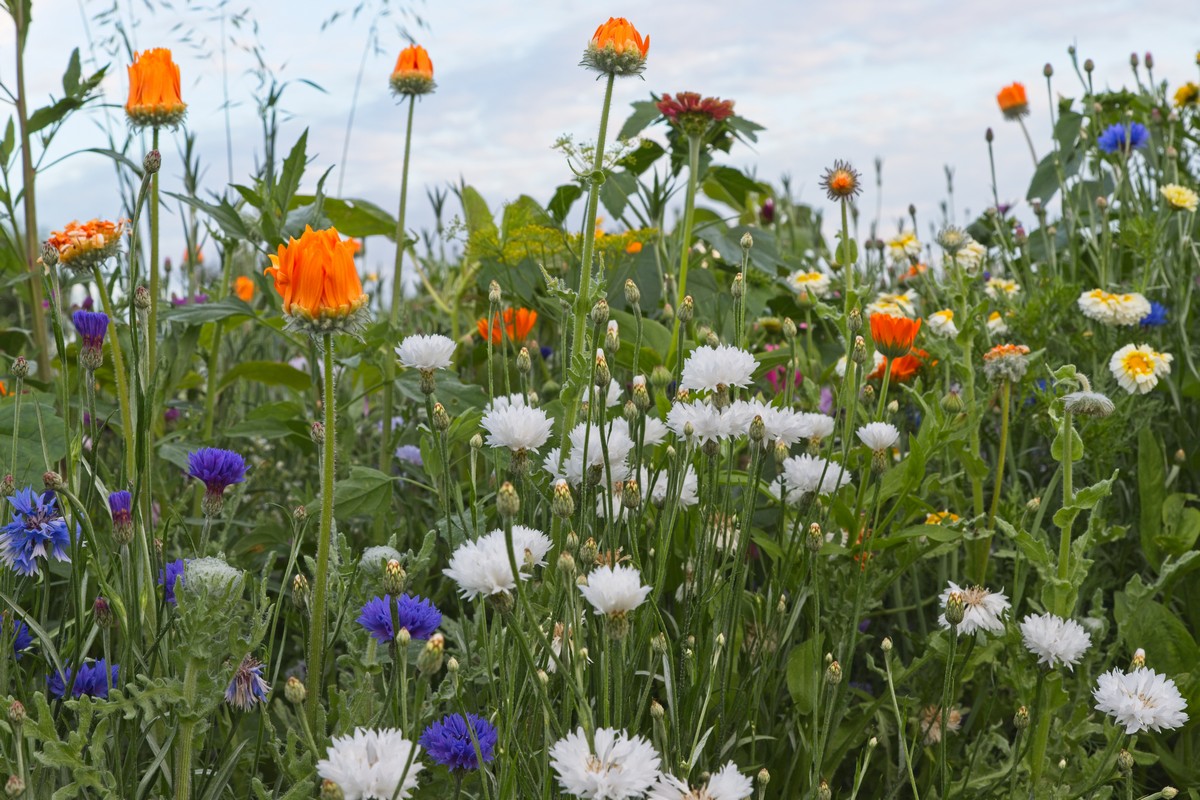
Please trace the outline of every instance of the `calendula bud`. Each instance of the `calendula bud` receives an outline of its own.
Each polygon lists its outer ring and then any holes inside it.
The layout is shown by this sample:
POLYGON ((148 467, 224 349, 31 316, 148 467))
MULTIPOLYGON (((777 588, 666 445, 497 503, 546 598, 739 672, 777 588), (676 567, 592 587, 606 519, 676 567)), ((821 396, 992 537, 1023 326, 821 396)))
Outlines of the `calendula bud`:
POLYGON ((293 577, 291 598, 294 606, 299 610, 303 611, 308 607, 311 596, 311 592, 309 583, 303 574, 298 573, 293 577))
POLYGON ((604 350, 610 353, 618 352, 620 345, 619 324, 615 319, 608 322, 605 339, 604 350))
POLYGON ((605 325, 609 319, 609 307, 607 302, 603 297, 596 302, 591 311, 590 316, 593 325, 599 327, 605 325))
POLYGON ((517 492, 512 483, 507 481, 501 485, 497 495, 497 509, 499 514, 502 519, 510 519, 514 517, 518 514, 520 507, 520 500, 517 492))
POLYGON ((626 300, 629 305, 636 307, 640 304, 640 291, 635 282, 631 279, 626 279, 624 286, 624 291, 626 300))
POLYGON ((575 511, 575 506, 570 487, 567 481, 563 479, 560 479, 555 482, 552 503, 552 510, 555 515, 561 519, 565 519, 571 517, 575 511))
POLYGON ((406 572, 398 560, 390 559, 383 568, 381 583, 384 593, 394 597, 401 595, 405 590, 407 577, 406 572))
POLYGON ((417 660, 417 668, 423 675, 431 676, 437 673, 443 666, 445 641, 443 634, 435 633, 428 639, 417 660))
POLYGON ((596 353, 594 379, 595 384, 605 390, 609 387, 611 380, 611 374, 603 350, 598 349, 596 353))
POLYGON ((489 285, 489 292, 488 296, 490 304, 495 306, 500 304, 502 301, 502 293, 500 285, 497 281, 492 280, 489 285))
POLYGON ((21 702, 17 700, 13 700, 10 704, 7 710, 7 719, 12 726, 17 727, 23 724, 26 718, 26 712, 25 708, 21 702))
POLYGON ((434 404, 433 411, 433 416, 431 422, 432 426, 435 431, 442 432, 446 431, 450 426, 451 422, 450 416, 444 406, 439 402, 434 404))
POLYGON ((321 446, 325 440, 325 426, 320 422, 313 422, 310 427, 310 438, 316 445, 321 446))
POLYGON ((1026 730, 1030 724, 1030 715, 1027 707, 1023 705, 1019 707, 1014 716, 1014 726, 1021 731, 1026 730))
POLYGON ((827 683, 834 686, 840 684, 842 677, 842 670, 838 661, 834 660, 826 667, 825 679, 827 683))
POLYGON ((687 295, 683 299, 678 312, 679 321, 684 324, 689 323, 694 317, 694 301, 691 295, 687 295))
POLYGON ((867 354, 864 337, 860 336, 856 336, 851 353, 851 360, 860 366, 866 362, 867 358, 867 354))
POLYGON ((134 298, 134 306, 140 311, 148 311, 151 305, 151 300, 149 290, 144 286, 139 286, 135 289, 134 298))
POLYGON ((1127 775, 1131 773, 1135 762, 1131 753, 1125 749, 1121 749, 1118 754, 1117 761, 1117 766, 1123 775, 1127 775))
POLYGON ((286 700, 295 705, 300 705, 306 700, 307 692, 305 685, 297 676, 290 676, 286 682, 284 692, 286 700))
POLYGON ((782 323, 782 334, 788 339, 794 339, 797 335, 798 331, 796 323, 790 317, 784 319, 782 323))
POLYGON ((345 800, 344 794, 340 787, 333 781, 329 779, 322 780, 320 792, 320 800, 345 800))
POLYGON ((98 596, 95 600, 93 606, 93 615, 97 625, 102 628, 110 628, 115 627, 117 621, 109 603, 103 596, 98 596))
POLYGON ((960 392, 952 389, 945 394, 941 399, 940 403, 942 408, 947 414, 956 415, 960 413, 964 410, 965 406, 960 392))
POLYGON ((11 372, 14 377, 19 380, 27 377, 29 370, 28 362, 22 355, 14 359, 11 369, 11 372))
POLYGON ((743 274, 744 273, 738 272, 735 277, 731 286, 731 296, 736 300, 741 299, 745 293, 745 284, 743 274))
POLYGON ((143 162, 143 167, 146 173, 151 174, 157 173, 160 169, 162 160, 160 151, 156 149, 152 149, 145 154, 143 162))
POLYGON ((45 489, 51 491, 61 491, 67 487, 60 474, 53 471, 48 471, 43 474, 43 481, 45 489))
POLYGON ((814 522, 809 525, 806 543, 810 552, 815 553, 819 552, 824 544, 824 539, 820 523, 814 522))
POLYGON ((532 363, 529 351, 527 347, 522 347, 517 356, 516 361, 516 368, 519 373, 527 375, 532 370, 532 363))
POLYGON ((956 626, 962 622, 965 615, 965 599, 962 593, 957 591, 951 591, 947 599, 945 610, 945 620, 952 626, 956 626))

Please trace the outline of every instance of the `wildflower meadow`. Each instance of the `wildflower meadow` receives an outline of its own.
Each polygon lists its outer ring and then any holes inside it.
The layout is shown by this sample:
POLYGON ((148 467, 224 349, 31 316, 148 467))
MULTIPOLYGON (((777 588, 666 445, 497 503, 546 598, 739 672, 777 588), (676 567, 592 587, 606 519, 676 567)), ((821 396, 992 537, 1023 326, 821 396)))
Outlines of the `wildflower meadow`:
POLYGON ((589 142, 562 141, 561 183, 549 198, 518 193, 491 207, 467 176, 445 175, 449 189, 409 183, 439 117, 436 53, 397 39, 388 82, 396 104, 392 137, 403 158, 392 209, 361 200, 312 168, 306 135, 283 137, 280 83, 264 85, 255 171, 226 182, 197 167, 181 75, 204 70, 165 40, 92 72, 65 48, 61 92, 46 98, 25 91, 32 0, 5 0, 16 43, 0 74, 10 113, 0 144, 0 774, 7 798, 671 800, 1200 797, 1200 579, 1200 328, 1190 310, 1199 290, 1200 74, 1158 75, 1151 54, 1133 57, 1125 88, 1093 85, 1094 62, 1069 49, 1069 70, 1005 65, 1025 80, 972 99, 995 113, 977 151, 1029 150, 1034 177, 1020 199, 1003 199, 990 160, 992 205, 965 221, 946 211, 869 225, 859 199, 881 168, 830 154, 805 204, 791 186, 730 165, 770 133, 736 100, 654 82, 652 32, 618 16, 578 33, 580 63, 553 64, 546 82, 585 70, 597 133, 589 142), (128 75, 122 130, 97 131, 94 152, 109 160, 125 201, 87 221, 51 218, 36 193, 50 140, 98 103, 105 73, 128 75), (396 243, 395 263, 372 273, 365 253, 386 239, 396 243), (1025 125, 1030 115, 1050 115, 1052 138, 1039 141, 1025 125), (437 230, 405 222, 428 199, 437 230), (187 253, 173 264, 160 243, 184 237, 187 253))

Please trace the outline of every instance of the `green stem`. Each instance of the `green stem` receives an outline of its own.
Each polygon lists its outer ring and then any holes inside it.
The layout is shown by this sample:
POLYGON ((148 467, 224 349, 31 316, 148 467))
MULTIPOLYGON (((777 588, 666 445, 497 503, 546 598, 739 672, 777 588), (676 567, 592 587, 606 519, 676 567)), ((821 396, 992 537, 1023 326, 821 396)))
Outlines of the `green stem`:
POLYGON ((939 771, 940 777, 940 798, 948 798, 947 790, 949 782, 949 766, 947 760, 947 747, 949 735, 946 725, 949 718, 949 711, 951 691, 953 680, 954 661, 958 635, 958 628, 957 624, 951 624, 949 631, 950 636, 948 648, 947 664, 944 678, 941 705, 939 709, 940 741, 939 771))
POLYGON ((1030 752, 1030 788, 1034 789, 1038 785, 1044 768, 1045 754, 1047 747, 1051 721, 1051 717, 1046 706, 1044 687, 1047 672, 1039 670, 1035 698, 1034 710, 1037 717, 1037 722, 1030 752))
POLYGON ((990 551, 991 536, 995 529, 995 520, 1001 496, 1006 462, 1010 423, 1011 393, 1011 381, 1004 380, 1001 389, 1001 426, 994 486, 986 527, 987 535, 976 552, 977 558, 975 577, 981 584, 985 581, 990 551))
POLYGON ((108 338, 112 355, 114 376, 122 420, 127 479, 131 480, 135 469, 135 434, 133 426, 128 380, 125 370, 124 355, 116 325, 117 318, 109 292, 98 265, 93 267, 93 274, 97 284, 103 310, 113 322, 113 331, 108 338))
MULTIPOLYGON (((1074 504, 1073 477, 1073 440, 1072 413, 1064 408, 1061 433, 1062 447, 1063 498, 1062 503, 1064 509, 1074 504)), ((1065 586, 1069 573, 1072 520, 1070 518, 1061 531, 1057 576, 1060 584, 1065 586)), ((1072 609, 1070 590, 1060 589, 1056 592, 1055 613, 1064 618, 1070 617, 1072 609)))
MULTIPOLYGON (((416 96, 410 94, 402 168, 401 185, 395 237, 396 249, 392 287, 392 297, 389 312, 389 330, 392 336, 396 336, 399 324, 403 301, 402 265, 407 246, 405 226, 411 143, 416 96)), ((396 360, 389 346, 384 352, 385 378, 383 390, 383 431, 381 438, 378 467, 380 471, 389 472, 392 458, 392 419, 394 415, 396 360)))
POLYGON ((682 237, 680 243, 680 264, 677 295, 675 308, 676 313, 671 345, 668 350, 667 364, 671 361, 670 356, 675 353, 680 345, 680 336, 681 324, 678 314, 686 295, 690 251, 694 222, 694 214, 695 196, 698 182, 699 160, 701 139, 699 135, 689 134, 688 141, 688 154, 689 174, 686 190, 682 237))
MULTIPOLYGON (((157 366, 156 360, 158 331, 157 325, 160 284, 159 241, 159 174, 161 170, 155 172, 151 178, 150 197, 150 247, 149 284, 150 304, 147 323, 148 356, 147 375, 153 376, 157 366)), ((153 126, 152 150, 159 151, 159 126, 153 126)), ((151 386, 153 381, 149 380, 151 386)))
POLYGON ((183 689, 185 712, 190 716, 180 723, 177 741, 177 755, 174 792, 175 800, 189 800, 191 794, 192 750, 195 721, 192 717, 195 711, 198 677, 200 662, 195 659, 189 659, 185 668, 183 689))
POLYGON ((311 724, 315 729, 323 682, 323 661, 325 646, 326 602, 333 519, 333 496, 335 441, 335 428, 333 342, 332 334, 326 333, 323 342, 324 374, 324 437, 322 469, 321 513, 308 659, 308 716, 311 724))

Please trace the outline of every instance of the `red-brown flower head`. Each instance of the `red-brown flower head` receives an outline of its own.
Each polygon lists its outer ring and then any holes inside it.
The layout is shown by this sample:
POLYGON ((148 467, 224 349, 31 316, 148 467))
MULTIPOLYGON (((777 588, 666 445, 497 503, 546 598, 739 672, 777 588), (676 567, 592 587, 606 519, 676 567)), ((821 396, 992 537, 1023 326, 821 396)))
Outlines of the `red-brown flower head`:
POLYGON ((710 97, 704 97, 694 92, 680 92, 675 95, 665 94, 656 104, 657 108, 671 124, 677 126, 689 135, 703 135, 712 124, 721 122, 733 115, 734 101, 710 97))

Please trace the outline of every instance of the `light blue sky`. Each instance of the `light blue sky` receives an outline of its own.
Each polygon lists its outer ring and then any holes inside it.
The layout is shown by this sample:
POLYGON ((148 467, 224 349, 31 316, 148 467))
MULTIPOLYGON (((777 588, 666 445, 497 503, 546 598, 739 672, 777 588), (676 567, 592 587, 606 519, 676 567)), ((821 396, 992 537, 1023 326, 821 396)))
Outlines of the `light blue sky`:
MULTIPOLYGON (((1055 65, 1054 92, 1076 98, 1080 89, 1065 52, 1069 44, 1096 61, 1098 85, 1130 84, 1129 52, 1154 52, 1156 76, 1176 84, 1196 77, 1195 52, 1200 45, 1195 0, 1015 0, 1009 3, 897 0, 711 2, 704 0, 598 3, 579 0, 429 0, 415 5, 428 27, 409 27, 432 55, 439 89, 416 109, 411 220, 415 227, 432 221, 423 190, 462 177, 481 191, 494 208, 523 192, 543 200, 571 174, 552 144, 561 133, 593 139, 603 88, 576 63, 591 32, 610 15, 627 15, 652 40, 645 80, 621 80, 615 92, 615 119, 624 119, 629 103, 655 92, 688 90, 735 99, 739 113, 767 127, 754 151, 739 145, 726 161, 736 166, 756 165, 758 176, 771 181, 788 172, 802 199, 820 205, 816 179, 833 158, 849 159, 869 177, 875 156, 884 158, 884 236, 911 201, 926 222, 935 216, 945 191, 944 164, 955 169, 958 215, 979 211, 991 201, 984 129, 995 127, 1000 198, 1023 198, 1032 167, 1018 128, 1003 121, 993 99, 1000 86, 1017 79, 1029 87, 1032 104, 1031 132, 1039 149, 1048 141, 1044 62, 1055 65)), ((275 1, 251 4, 267 59, 283 79, 313 79, 327 95, 296 84, 284 96, 286 145, 308 126, 313 177, 337 161, 370 20, 342 20, 320 31, 320 19, 351 2, 275 1)), ((134 34, 136 47, 172 46, 181 65, 189 128, 197 133, 210 188, 226 181, 220 58, 203 56, 221 41, 213 13, 194 11, 143 17, 134 34), (181 43, 185 29, 207 45, 181 43)), ((387 91, 387 77, 403 41, 393 35, 394 23, 382 24, 385 53, 368 56, 343 193, 395 209, 403 141, 403 115, 387 91)), ((81 16, 108 6, 110 0, 36 0, 29 50, 32 93, 56 91, 70 47, 106 32, 81 16)), ((84 153, 57 165, 41 181, 42 224, 117 213, 111 167, 98 156, 84 153)), ((259 139, 248 53, 236 48, 229 51, 235 180, 244 181, 254 162, 259 139)), ((58 156, 78 147, 104 146, 98 130, 104 112, 99 107, 74 120, 55 149, 58 156)), ((117 62, 103 85, 108 100, 120 105, 128 89, 123 62, 117 62)), ((180 171, 173 144, 164 148, 164 189, 178 189, 180 171)), ((866 218, 874 217, 875 188, 869 178, 862 202, 866 218)), ((370 261, 387 265, 392 257, 377 243, 370 261)), ((11 54, 11 31, 4 30, 0 52, 11 54)), ((12 79, 7 55, 0 76, 12 79)), ((121 9, 142 3, 120 0, 121 9)))

